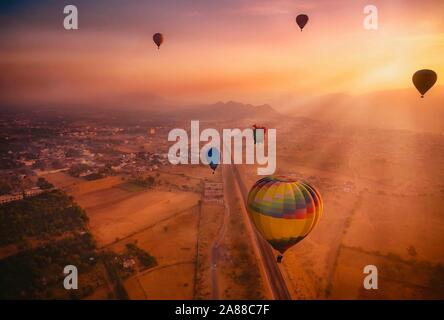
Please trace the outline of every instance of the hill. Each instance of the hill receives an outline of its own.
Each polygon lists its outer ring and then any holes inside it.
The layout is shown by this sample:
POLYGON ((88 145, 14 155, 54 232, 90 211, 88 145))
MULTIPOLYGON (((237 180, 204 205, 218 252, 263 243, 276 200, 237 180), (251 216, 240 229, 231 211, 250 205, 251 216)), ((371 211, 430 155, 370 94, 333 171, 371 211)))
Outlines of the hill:
POLYGON ((233 101, 223 102, 219 102, 212 104, 190 105, 185 105, 164 100, 156 96, 144 96, 145 102, 141 97, 136 101, 129 98, 126 103, 122 101, 120 105, 115 102, 112 105, 102 101, 97 101, 97 105, 67 105, 63 106, 48 104, 44 106, 11 106, 8 108, 3 108, 3 112, 9 112, 13 113, 22 112, 32 112, 42 116, 49 115, 56 117, 60 115, 68 115, 73 117, 105 119, 110 118, 129 119, 138 120, 142 119, 165 120, 180 120, 227 121, 247 119, 267 119, 269 120, 278 119, 282 116, 270 106, 268 104, 256 106, 233 101))

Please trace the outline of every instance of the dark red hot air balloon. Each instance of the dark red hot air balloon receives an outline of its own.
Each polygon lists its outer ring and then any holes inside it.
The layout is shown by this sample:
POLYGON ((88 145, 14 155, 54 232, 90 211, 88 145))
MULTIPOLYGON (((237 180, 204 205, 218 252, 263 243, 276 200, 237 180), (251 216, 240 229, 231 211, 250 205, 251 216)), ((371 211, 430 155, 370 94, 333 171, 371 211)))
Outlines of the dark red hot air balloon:
POLYGON ((153 36, 153 40, 156 45, 157 45, 158 49, 159 49, 161 44, 163 43, 164 39, 163 35, 160 33, 155 33, 153 36))
POLYGON ((296 17, 296 22, 300 28, 302 33, 302 31, 303 29, 308 22, 309 21, 309 17, 305 14, 301 14, 296 17))
POLYGON ((412 79, 413 83, 417 89, 421 94, 421 97, 424 98, 425 93, 430 89, 431 89, 436 82, 437 80, 437 75, 434 71, 425 69, 417 71, 413 76, 412 79))

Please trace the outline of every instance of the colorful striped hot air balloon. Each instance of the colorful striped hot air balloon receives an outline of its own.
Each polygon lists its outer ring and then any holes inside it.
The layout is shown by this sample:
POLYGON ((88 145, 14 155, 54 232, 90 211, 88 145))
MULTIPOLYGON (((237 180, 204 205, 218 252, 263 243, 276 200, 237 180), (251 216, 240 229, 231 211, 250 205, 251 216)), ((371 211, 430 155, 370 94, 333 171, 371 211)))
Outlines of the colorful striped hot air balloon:
MULTIPOLYGON (((279 176, 272 176, 263 178, 257 181, 251 189, 249 193, 247 206, 249 214, 254 224, 262 236, 269 242, 271 246, 282 254, 288 249, 302 240, 312 231, 319 221, 323 211, 323 204, 321 196, 317 190, 306 182, 293 179, 294 178, 279 176)), ((282 255, 278 255, 278 263, 282 259, 282 255)))

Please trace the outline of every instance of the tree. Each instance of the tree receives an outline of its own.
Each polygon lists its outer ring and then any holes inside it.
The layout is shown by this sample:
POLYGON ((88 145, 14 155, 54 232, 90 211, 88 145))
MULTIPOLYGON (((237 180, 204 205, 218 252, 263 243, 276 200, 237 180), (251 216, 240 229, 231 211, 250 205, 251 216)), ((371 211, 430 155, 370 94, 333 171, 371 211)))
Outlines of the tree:
POLYGON ((4 180, 0 180, 0 195, 6 194, 12 191, 13 187, 9 181, 4 180))
POLYGON ((147 185, 149 186, 153 186, 155 183, 155 178, 151 176, 149 176, 146 181, 147 185))
POLYGON ((53 188, 54 186, 45 179, 41 177, 39 177, 37 182, 37 186, 41 189, 43 190, 47 190, 53 188))
POLYGON ((417 252, 415 247, 411 245, 410 245, 407 250, 410 256, 415 257, 417 256, 417 252))

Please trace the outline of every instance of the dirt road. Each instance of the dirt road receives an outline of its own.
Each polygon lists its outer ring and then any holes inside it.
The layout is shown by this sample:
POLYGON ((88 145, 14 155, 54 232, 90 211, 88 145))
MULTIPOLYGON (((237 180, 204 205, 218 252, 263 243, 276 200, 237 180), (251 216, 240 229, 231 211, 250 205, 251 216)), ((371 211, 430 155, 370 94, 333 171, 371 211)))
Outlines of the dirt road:
MULTIPOLYGON (((224 238, 226 230, 226 226, 227 226, 230 213, 230 209, 227 204, 225 193, 224 190, 224 215, 223 221, 216 239, 213 244, 211 255, 211 270, 212 292, 212 300, 219 300, 219 290, 217 272, 218 274, 218 269, 219 250, 221 242, 224 238)), ((224 184, 224 189, 226 191, 226 186, 223 171, 225 166, 221 166, 223 182, 224 184)))

